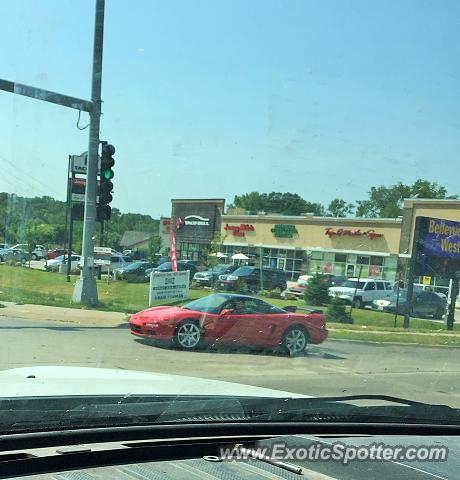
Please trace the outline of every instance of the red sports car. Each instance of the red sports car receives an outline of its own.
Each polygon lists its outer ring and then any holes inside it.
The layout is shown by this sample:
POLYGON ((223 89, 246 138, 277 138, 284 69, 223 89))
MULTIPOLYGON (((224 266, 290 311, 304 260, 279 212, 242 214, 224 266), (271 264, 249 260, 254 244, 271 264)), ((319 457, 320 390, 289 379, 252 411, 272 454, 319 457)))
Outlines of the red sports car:
POLYGON ((277 307, 254 297, 234 294, 216 293, 188 303, 181 307, 171 306, 159 306, 144 310, 131 316, 130 323, 131 333, 137 336, 155 340, 172 342, 183 349, 190 350, 196 348, 202 344, 231 344, 260 346, 277 348, 281 345, 292 355, 302 352, 308 343, 317 344, 322 343, 327 337, 325 314, 319 311, 308 311, 304 313, 297 313, 277 307))

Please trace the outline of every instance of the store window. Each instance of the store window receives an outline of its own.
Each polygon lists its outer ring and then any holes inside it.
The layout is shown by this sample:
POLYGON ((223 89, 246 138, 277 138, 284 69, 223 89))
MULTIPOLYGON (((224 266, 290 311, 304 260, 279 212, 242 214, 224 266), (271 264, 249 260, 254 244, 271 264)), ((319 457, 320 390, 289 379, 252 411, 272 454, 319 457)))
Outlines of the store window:
POLYGON ((345 254, 336 253, 335 256, 335 262, 346 263, 347 259, 347 255, 345 254))
POLYGON ((358 256, 357 259, 357 264, 360 265, 369 265, 370 263, 370 257, 368 256, 358 256))

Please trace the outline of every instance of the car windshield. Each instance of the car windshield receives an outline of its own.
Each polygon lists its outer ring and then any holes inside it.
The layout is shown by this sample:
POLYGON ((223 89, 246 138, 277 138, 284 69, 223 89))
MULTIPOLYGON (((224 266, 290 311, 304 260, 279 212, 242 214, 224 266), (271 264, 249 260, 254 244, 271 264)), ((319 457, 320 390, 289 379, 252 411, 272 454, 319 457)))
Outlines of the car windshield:
POLYGON ((218 314, 223 306, 229 299, 226 295, 213 294, 215 295, 210 295, 185 304, 182 308, 188 310, 192 310, 205 313, 218 314))
POLYGON ((125 271, 135 270, 143 266, 148 264, 145 262, 134 262, 124 267, 125 271))
POLYGON ((243 266, 238 268, 231 274, 234 275, 238 276, 241 275, 248 275, 254 272, 255 271, 253 268, 245 266, 243 266))
MULTIPOLYGON (((15 248, 0 251, 0 466, 3 452, 3 420, 13 428, 73 428, 87 413, 98 426, 117 427, 123 414, 134 432, 159 405, 157 396, 172 403, 158 423, 276 421, 280 408, 268 413, 257 405, 237 410, 240 397, 315 398, 361 395, 393 396, 422 404, 460 408, 460 1, 408 0, 223 0, 122 0, 4 0, 0 13, 0 244, 15 248), (29 417, 29 407, 15 397, 34 398, 46 412, 29 417), (191 412, 180 401, 199 395, 191 412), (120 411, 106 399, 121 394, 120 411), (68 399, 82 396, 87 400, 79 406, 68 399)), ((359 422, 363 409, 344 417, 338 400, 329 400, 327 413, 316 416, 314 422, 359 422)), ((394 415, 391 425, 409 424, 417 418, 394 415)), ((246 432, 249 446, 256 436, 251 425, 246 432)), ((302 423, 302 405, 290 421, 302 423)))
POLYGON ((360 289, 364 288, 365 283, 363 282, 358 281, 354 280, 348 280, 344 282, 343 282, 341 286, 342 287, 351 288, 355 288, 360 289))
POLYGON ((158 271, 167 271, 171 270, 171 263, 169 262, 165 262, 160 265, 157 268, 158 271))

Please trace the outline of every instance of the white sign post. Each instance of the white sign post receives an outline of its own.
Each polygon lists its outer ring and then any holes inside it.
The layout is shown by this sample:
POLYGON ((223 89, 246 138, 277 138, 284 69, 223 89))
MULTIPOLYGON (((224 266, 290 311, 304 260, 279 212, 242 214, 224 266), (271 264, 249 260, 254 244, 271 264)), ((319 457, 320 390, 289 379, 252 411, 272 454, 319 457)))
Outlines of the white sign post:
POLYGON ((150 278, 149 301, 149 305, 156 301, 163 300, 175 300, 188 299, 189 293, 189 283, 190 273, 189 271, 167 272, 152 272, 150 278))

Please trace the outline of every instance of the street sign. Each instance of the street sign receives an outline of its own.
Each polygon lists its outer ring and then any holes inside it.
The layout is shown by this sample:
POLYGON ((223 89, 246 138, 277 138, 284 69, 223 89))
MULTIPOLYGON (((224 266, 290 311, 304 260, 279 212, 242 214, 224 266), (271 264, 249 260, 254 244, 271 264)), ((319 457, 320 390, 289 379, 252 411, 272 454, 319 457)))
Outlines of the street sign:
MULTIPOLYGON (((86 151, 79 155, 70 155, 71 163, 71 169, 72 173, 76 173, 85 174, 87 173, 88 152, 86 151)), ((99 156, 98 163, 98 169, 97 174, 100 175, 100 170, 101 160, 99 156)))
POLYGON ((111 255, 112 251, 113 250, 109 247, 101 247, 95 246, 94 249, 94 254, 103 255, 111 255))
POLYGON ((154 301, 172 299, 179 300, 184 299, 188 299, 189 293, 189 283, 190 271, 164 272, 152 272, 150 278, 149 301, 150 306, 154 301))
MULTIPOLYGON (((84 203, 85 199, 85 194, 73 193, 71 195, 71 201, 77 203, 84 203)), ((96 197, 96 202, 100 201, 99 200, 99 196, 96 197)))
POLYGON ((422 283, 425 285, 430 285, 431 283, 431 276, 423 276, 422 279, 422 283))

